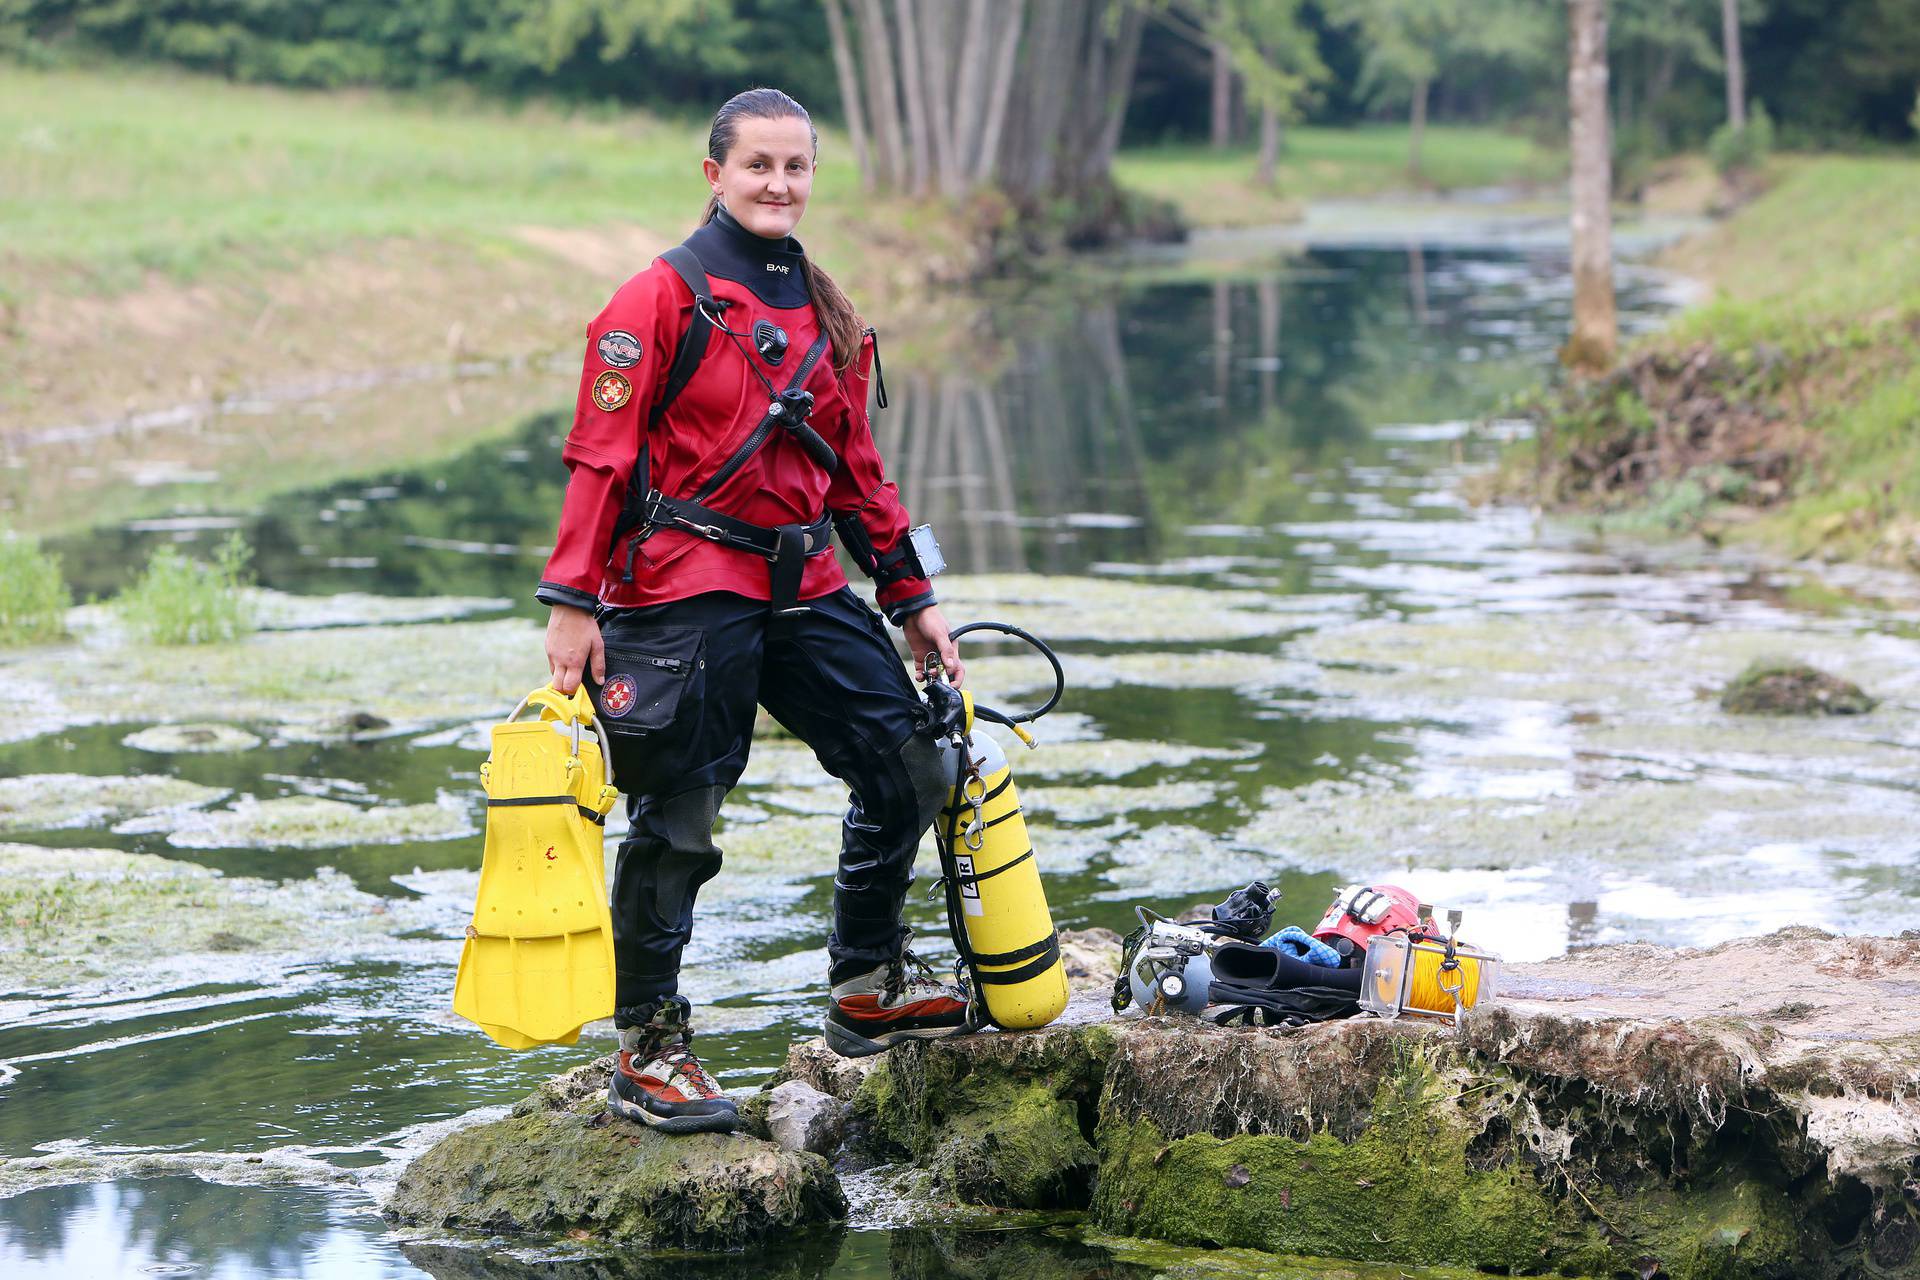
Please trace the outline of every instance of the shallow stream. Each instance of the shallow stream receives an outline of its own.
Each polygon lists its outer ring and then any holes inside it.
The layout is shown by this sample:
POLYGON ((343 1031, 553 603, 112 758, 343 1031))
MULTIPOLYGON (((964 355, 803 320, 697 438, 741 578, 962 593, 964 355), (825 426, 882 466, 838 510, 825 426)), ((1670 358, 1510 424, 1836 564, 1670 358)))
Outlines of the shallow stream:
MULTIPOLYGON (((1312 923, 1338 883, 1389 879, 1465 911, 1471 938, 1519 960, 1620 939, 1699 944, 1797 923, 1885 933, 1918 924, 1920 606, 1910 583, 1538 524, 1525 510, 1468 508, 1457 486, 1517 430, 1499 408, 1547 368, 1566 328, 1565 258, 1550 247, 1307 248, 1215 242, 1090 270, 1075 286, 987 304, 988 330, 918 369, 894 360, 880 443, 917 517, 935 522, 955 573, 941 582, 951 621, 1004 617, 1057 642, 1068 664, 1068 698, 1016 763, 1057 923, 1130 929, 1136 903, 1172 912, 1261 876, 1286 891, 1280 923, 1312 923), (1870 716, 1811 722, 1742 721, 1720 713, 1709 695, 1754 656, 1813 659, 1884 699, 1870 716)), ((859 1195, 850 1231, 777 1258, 605 1262, 479 1254, 388 1235, 371 1201, 405 1156, 474 1108, 503 1106, 597 1047, 502 1053, 446 1007, 482 845, 476 781, 488 723, 544 675, 533 585, 559 504, 570 377, 558 377, 549 412, 466 454, 277 501, 268 512, 200 507, 75 536, 56 546, 79 595, 110 595, 158 541, 204 546, 229 526, 248 535, 271 629, 247 643, 189 655, 140 653, 98 609, 76 613, 77 643, 0 660, 0 690, 22 713, 0 732, 0 1054, 0 1158, 0 1258, 6 1276, 1059 1275, 1246 1274, 1244 1259, 1158 1256, 1029 1219, 951 1229, 948 1210, 859 1195), (244 732, 152 733, 169 721, 231 726, 244 732)), ((723 817, 726 869, 703 893, 686 974, 705 1056, 729 1088, 753 1089, 820 1015, 839 793, 798 743, 766 736, 723 817)), ((985 701, 1020 705, 1040 689, 1034 660, 983 646, 967 655, 985 701)), ((1669 296, 1653 274, 1628 269, 1621 302, 1629 327, 1657 323, 1669 296)), ((916 892, 910 916, 936 954, 945 927, 916 892)), ((1370 1269, 1304 1263, 1259 1274, 1370 1277, 1370 1269)))

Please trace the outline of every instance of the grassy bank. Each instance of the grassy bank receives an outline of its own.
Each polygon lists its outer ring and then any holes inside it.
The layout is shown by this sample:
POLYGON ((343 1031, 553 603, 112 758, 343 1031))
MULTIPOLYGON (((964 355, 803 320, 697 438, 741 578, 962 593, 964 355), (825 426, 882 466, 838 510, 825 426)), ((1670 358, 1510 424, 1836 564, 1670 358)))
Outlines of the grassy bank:
MULTIPOLYGON (((486 102, 465 91, 323 93, 234 83, 143 66, 53 70, 0 68, 0 450, 0 524, 41 533, 206 504, 227 509, 300 484, 443 455, 500 433, 572 394, 582 327, 617 284, 690 229, 708 193, 698 167, 705 123, 622 110, 574 111, 486 102)), ((829 130, 804 239, 905 359, 964 327, 971 304, 957 283, 978 270, 984 210, 954 202, 877 199, 862 193, 845 141, 829 130)), ((1119 177, 1148 199, 1173 194, 1196 225, 1271 221, 1296 215, 1301 198, 1405 189, 1406 131, 1384 128, 1345 133, 1301 128, 1289 138, 1278 198, 1252 187, 1253 154, 1161 148, 1122 157, 1119 177)), ((1441 186, 1486 185, 1553 168, 1523 141, 1486 131, 1434 128, 1426 144, 1428 173, 1441 186)))
POLYGON ((1541 414, 1542 437, 1512 468, 1510 477, 1558 507, 1602 511, 1626 525, 1757 540, 1796 554, 1875 558, 1920 567, 1920 243, 1912 211, 1920 205, 1920 158, 1796 157, 1779 161, 1770 190, 1709 233, 1672 251, 1669 264, 1710 284, 1712 300, 1681 315, 1666 330, 1629 350, 1614 374, 1558 396, 1541 414))
POLYGON ((1564 169, 1563 157, 1519 136, 1489 128, 1433 125, 1426 132, 1420 176, 1409 173, 1409 130, 1403 126, 1373 125, 1350 129, 1303 127, 1287 130, 1272 190, 1257 185, 1257 151, 1250 146, 1219 151, 1196 145, 1144 148, 1121 154, 1115 165, 1121 184, 1173 202, 1194 226, 1252 226, 1291 220, 1305 201, 1426 190, 1454 190, 1509 185, 1524 186, 1556 179, 1564 169))

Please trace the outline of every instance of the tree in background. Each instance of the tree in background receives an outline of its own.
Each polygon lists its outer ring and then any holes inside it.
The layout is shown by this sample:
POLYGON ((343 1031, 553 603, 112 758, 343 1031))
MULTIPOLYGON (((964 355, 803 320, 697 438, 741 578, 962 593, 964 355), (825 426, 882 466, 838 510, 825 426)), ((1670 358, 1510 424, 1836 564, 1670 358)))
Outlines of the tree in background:
POLYGON ((1145 15, 1138 6, 1111 0, 893 0, 826 0, 827 19, 846 117, 869 186, 912 193, 958 195, 990 184, 1021 202, 1057 195, 1078 196, 1111 187, 1111 163, 1123 122, 1145 15))
POLYGON ((1564 362, 1578 373, 1599 372, 1610 365, 1617 349, 1617 326, 1612 277, 1611 218, 1611 154, 1608 105, 1607 0, 1568 0, 1569 34, 1568 79, 1572 181, 1571 231, 1574 296, 1572 335, 1562 352, 1564 362))
POLYGON ((1229 102, 1231 81, 1237 77, 1244 86, 1248 103, 1260 111, 1260 147, 1257 181, 1270 189, 1275 183, 1281 126, 1299 119, 1314 87, 1328 74, 1319 56, 1315 34, 1302 20, 1303 0, 1167 0, 1155 12, 1166 25, 1211 54, 1214 70, 1213 146, 1224 146, 1228 132, 1221 121, 1223 90, 1220 69, 1224 59, 1229 102))
POLYGON ((1736 131, 1746 128, 1746 92, 1740 28, 1741 21, 1739 0, 1721 0, 1722 36, 1727 112, 1727 123, 1736 131))
POLYGON ((1450 69, 1469 58, 1485 63, 1523 65, 1540 57, 1552 32, 1544 9, 1530 0, 1321 0, 1329 20, 1355 28, 1366 48, 1361 74, 1361 89, 1377 102, 1406 98, 1410 127, 1409 171, 1415 178, 1421 177, 1421 149, 1433 84, 1450 69))
POLYGON ((1659 152, 1671 149, 1683 124, 1702 132, 1709 122, 1702 118, 1685 119, 1688 105, 1678 101, 1695 81, 1720 67, 1720 44, 1713 29, 1712 10, 1717 0, 1615 0, 1610 18, 1610 44, 1615 73, 1611 78, 1612 94, 1622 145, 1631 137, 1640 149, 1659 152))
POLYGON ((687 105, 708 112, 746 83, 776 83, 805 100, 831 104, 834 87, 818 0, 433 0, 397 6, 388 0, 0 0, 0 54, 54 63, 73 50, 171 62, 232 79, 328 89, 364 85, 411 89, 447 80, 467 81, 496 93, 542 93, 565 99, 687 105))

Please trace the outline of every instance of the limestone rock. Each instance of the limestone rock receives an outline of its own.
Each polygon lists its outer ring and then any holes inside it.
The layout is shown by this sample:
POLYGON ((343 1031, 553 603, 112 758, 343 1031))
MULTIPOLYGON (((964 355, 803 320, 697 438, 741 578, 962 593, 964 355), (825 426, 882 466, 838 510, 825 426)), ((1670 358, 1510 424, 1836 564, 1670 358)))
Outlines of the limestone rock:
MULTIPOLYGON (((1247 1248, 1388 1263, 1476 1267, 1512 1274, 1657 1274, 1680 1280, 1903 1274, 1920 1245, 1920 1035, 1920 938, 1842 938, 1795 928, 1698 951, 1635 945, 1592 949, 1543 964, 1508 966, 1500 1000, 1473 1011, 1461 1026, 1361 1018, 1295 1029, 1214 1027, 1186 1017, 1107 1019, 1081 987, 1063 1020, 1029 1033, 996 1032, 902 1045, 851 1078, 856 1150, 918 1165, 954 1200, 999 1208, 1086 1208, 1098 1230, 1208 1248, 1247 1248)), ((797 1048, 787 1074, 825 1066, 797 1048)))
POLYGON ((773 1142, 784 1150, 811 1152, 829 1157, 839 1146, 845 1127, 848 1104, 799 1080, 789 1080, 772 1088, 766 1114, 766 1122, 773 1142))
POLYGON ((521 1233, 553 1236, 581 1232, 608 1242, 655 1248, 736 1249, 845 1219, 847 1204, 831 1167, 816 1154, 787 1151, 748 1136, 709 1134, 670 1136, 612 1115, 601 1098, 611 1059, 603 1059, 545 1084, 504 1118, 456 1131, 412 1162, 398 1182, 384 1212, 402 1224, 480 1233, 521 1233))

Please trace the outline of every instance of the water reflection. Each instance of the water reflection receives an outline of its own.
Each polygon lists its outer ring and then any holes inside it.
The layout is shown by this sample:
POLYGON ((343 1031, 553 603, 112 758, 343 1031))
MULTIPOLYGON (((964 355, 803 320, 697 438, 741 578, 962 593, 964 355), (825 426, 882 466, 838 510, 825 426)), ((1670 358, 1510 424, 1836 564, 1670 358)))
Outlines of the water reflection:
POLYGON ((420 1274, 383 1235, 385 1227, 369 1208, 344 1204, 338 1197, 311 1190, 225 1187, 182 1176, 41 1189, 0 1201, 0 1272, 13 1280, 150 1275, 213 1277, 270 1276, 319 1280, 412 1276, 420 1274))
MULTIPOLYGON (((878 441, 916 516, 936 523, 955 569, 1078 572, 1105 562, 1147 562, 1188 553, 1191 528, 1239 523, 1257 527, 1313 514, 1313 490, 1297 479, 1340 452, 1377 460, 1383 455, 1367 428, 1384 421, 1433 421, 1483 412, 1500 392, 1525 384, 1555 340, 1564 308, 1555 276, 1529 261, 1491 253, 1319 250, 1240 265, 1217 279, 1166 281, 1122 275, 990 309, 987 331, 960 356, 914 368, 895 360, 892 407, 875 415, 878 441)), ((275 501, 262 513, 187 512, 62 538, 53 544, 80 596, 117 591, 158 541, 211 542, 236 524, 249 535, 261 584, 311 595, 363 589, 389 595, 463 594, 506 597, 533 614, 528 592, 549 546, 565 477, 557 454, 569 417, 559 409, 529 417, 516 433, 440 463, 353 480, 275 501)), ((1649 290, 1628 284, 1621 302, 1629 321, 1647 308, 1649 290)))

